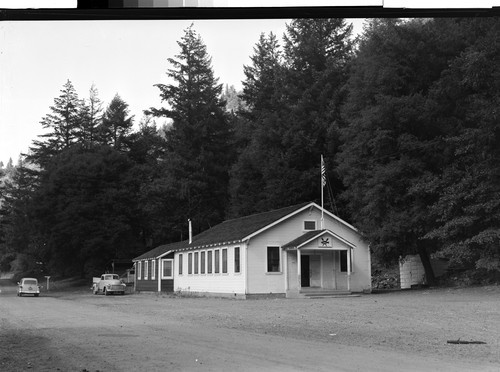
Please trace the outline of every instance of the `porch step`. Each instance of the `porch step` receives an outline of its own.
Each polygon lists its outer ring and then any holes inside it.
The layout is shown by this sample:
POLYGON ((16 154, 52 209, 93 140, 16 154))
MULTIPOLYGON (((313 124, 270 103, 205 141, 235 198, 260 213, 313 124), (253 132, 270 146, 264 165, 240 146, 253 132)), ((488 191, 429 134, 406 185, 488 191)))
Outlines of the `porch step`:
POLYGON ((306 298, 328 298, 345 297, 350 296, 348 297, 358 296, 360 295, 352 295, 352 291, 332 290, 323 290, 321 291, 301 291, 300 294, 306 298))

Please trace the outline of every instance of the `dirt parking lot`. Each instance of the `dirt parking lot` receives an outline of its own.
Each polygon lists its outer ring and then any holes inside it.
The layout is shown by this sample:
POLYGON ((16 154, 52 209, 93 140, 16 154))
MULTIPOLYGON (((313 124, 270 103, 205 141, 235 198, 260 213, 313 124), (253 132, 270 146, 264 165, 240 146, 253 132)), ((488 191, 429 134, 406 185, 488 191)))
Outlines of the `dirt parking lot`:
POLYGON ((151 294, 135 294, 108 297, 92 295, 88 289, 45 292, 39 297, 16 297, 14 287, 0 287, 0 371, 150 371, 187 370, 208 371, 301 370, 390 371, 457 370, 500 371, 500 286, 401 291, 342 298, 300 299, 233 300, 208 298, 190 298, 151 294), (481 341, 485 344, 448 344, 447 340, 481 341))

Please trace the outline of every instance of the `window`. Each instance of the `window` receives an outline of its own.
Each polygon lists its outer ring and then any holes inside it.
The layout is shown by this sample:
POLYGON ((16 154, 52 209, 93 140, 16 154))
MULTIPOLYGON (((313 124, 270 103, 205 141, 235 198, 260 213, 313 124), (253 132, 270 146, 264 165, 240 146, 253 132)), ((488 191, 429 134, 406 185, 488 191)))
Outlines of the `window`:
POLYGON ((220 272, 220 251, 217 249, 214 254, 214 262, 215 266, 214 273, 216 273, 216 274, 220 272))
POLYGON ((316 230, 316 221, 304 221, 304 230, 316 230))
POLYGON ((156 260, 152 260, 151 263, 151 279, 154 280, 155 280, 156 272, 156 260))
MULTIPOLYGON (((347 272, 348 263, 347 261, 347 257, 348 251, 346 250, 341 250, 340 253, 340 271, 343 272, 347 272)), ((352 273, 352 255, 351 258, 351 264, 350 270, 352 273)))
POLYGON ((161 279, 172 279, 173 277, 173 260, 171 259, 166 259, 162 260, 162 272, 161 279))
POLYGON ((205 274, 205 253, 204 251, 200 253, 200 263, 201 267, 200 268, 200 272, 201 274, 205 274))
POLYGON ((227 273, 228 271, 227 266, 228 268, 227 257, 227 249, 222 249, 222 273, 227 273))
POLYGON ((148 269, 149 261, 145 261, 144 264, 145 264, 144 267, 144 279, 147 280, 148 278, 148 269))
POLYGON ((182 275, 183 271, 183 254, 179 254, 178 259, 179 263, 178 272, 179 270, 179 275, 182 275))
POLYGON ((280 248, 278 247, 267 247, 267 271, 270 272, 280 272, 280 248))
POLYGON ((140 280, 142 279, 142 263, 143 262, 139 261, 136 263, 137 269, 137 279, 140 280))
POLYGON ((234 271, 235 273, 239 273, 240 271, 240 249, 239 247, 235 247, 234 250, 234 271))
POLYGON ((188 256, 188 274, 192 274, 192 253, 189 253, 188 256))
POLYGON ((208 251, 207 254, 207 272, 208 274, 212 274, 212 251, 208 251))
POLYGON ((199 254, 200 253, 196 252, 194 254, 194 274, 198 274, 199 270, 199 254))

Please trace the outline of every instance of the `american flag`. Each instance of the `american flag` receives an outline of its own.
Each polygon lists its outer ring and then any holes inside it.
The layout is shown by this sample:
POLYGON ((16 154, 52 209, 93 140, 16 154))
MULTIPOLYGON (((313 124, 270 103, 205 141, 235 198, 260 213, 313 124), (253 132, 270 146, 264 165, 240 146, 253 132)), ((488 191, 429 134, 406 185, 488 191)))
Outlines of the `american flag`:
POLYGON ((321 157, 321 178, 322 186, 323 188, 326 184, 326 169, 325 165, 322 154, 321 157))

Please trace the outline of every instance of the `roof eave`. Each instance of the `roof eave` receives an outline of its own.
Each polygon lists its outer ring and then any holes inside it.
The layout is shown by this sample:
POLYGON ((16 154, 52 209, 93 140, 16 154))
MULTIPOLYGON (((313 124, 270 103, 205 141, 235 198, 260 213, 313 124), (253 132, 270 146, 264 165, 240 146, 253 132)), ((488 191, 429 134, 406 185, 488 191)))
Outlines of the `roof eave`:
POLYGON ((291 217, 295 215, 312 206, 316 205, 316 204, 312 202, 290 213, 258 230, 246 236, 241 239, 243 241, 248 240, 253 237, 265 231, 274 226, 291 217))
MULTIPOLYGON (((322 208, 317 204, 312 202, 300 208, 264 227, 246 236, 241 239, 243 241, 247 240, 263 232, 272 227, 293 216, 311 207, 315 207, 321 210, 322 208)), ((340 223, 349 228, 357 233, 360 233, 356 228, 327 210, 323 208, 323 212, 340 223)))
POLYGON ((173 249, 172 251, 175 252, 185 251, 198 249, 220 247, 222 246, 236 244, 241 243, 244 241, 241 239, 237 239, 239 240, 227 241, 217 242, 198 245, 189 246, 178 248, 173 249))

